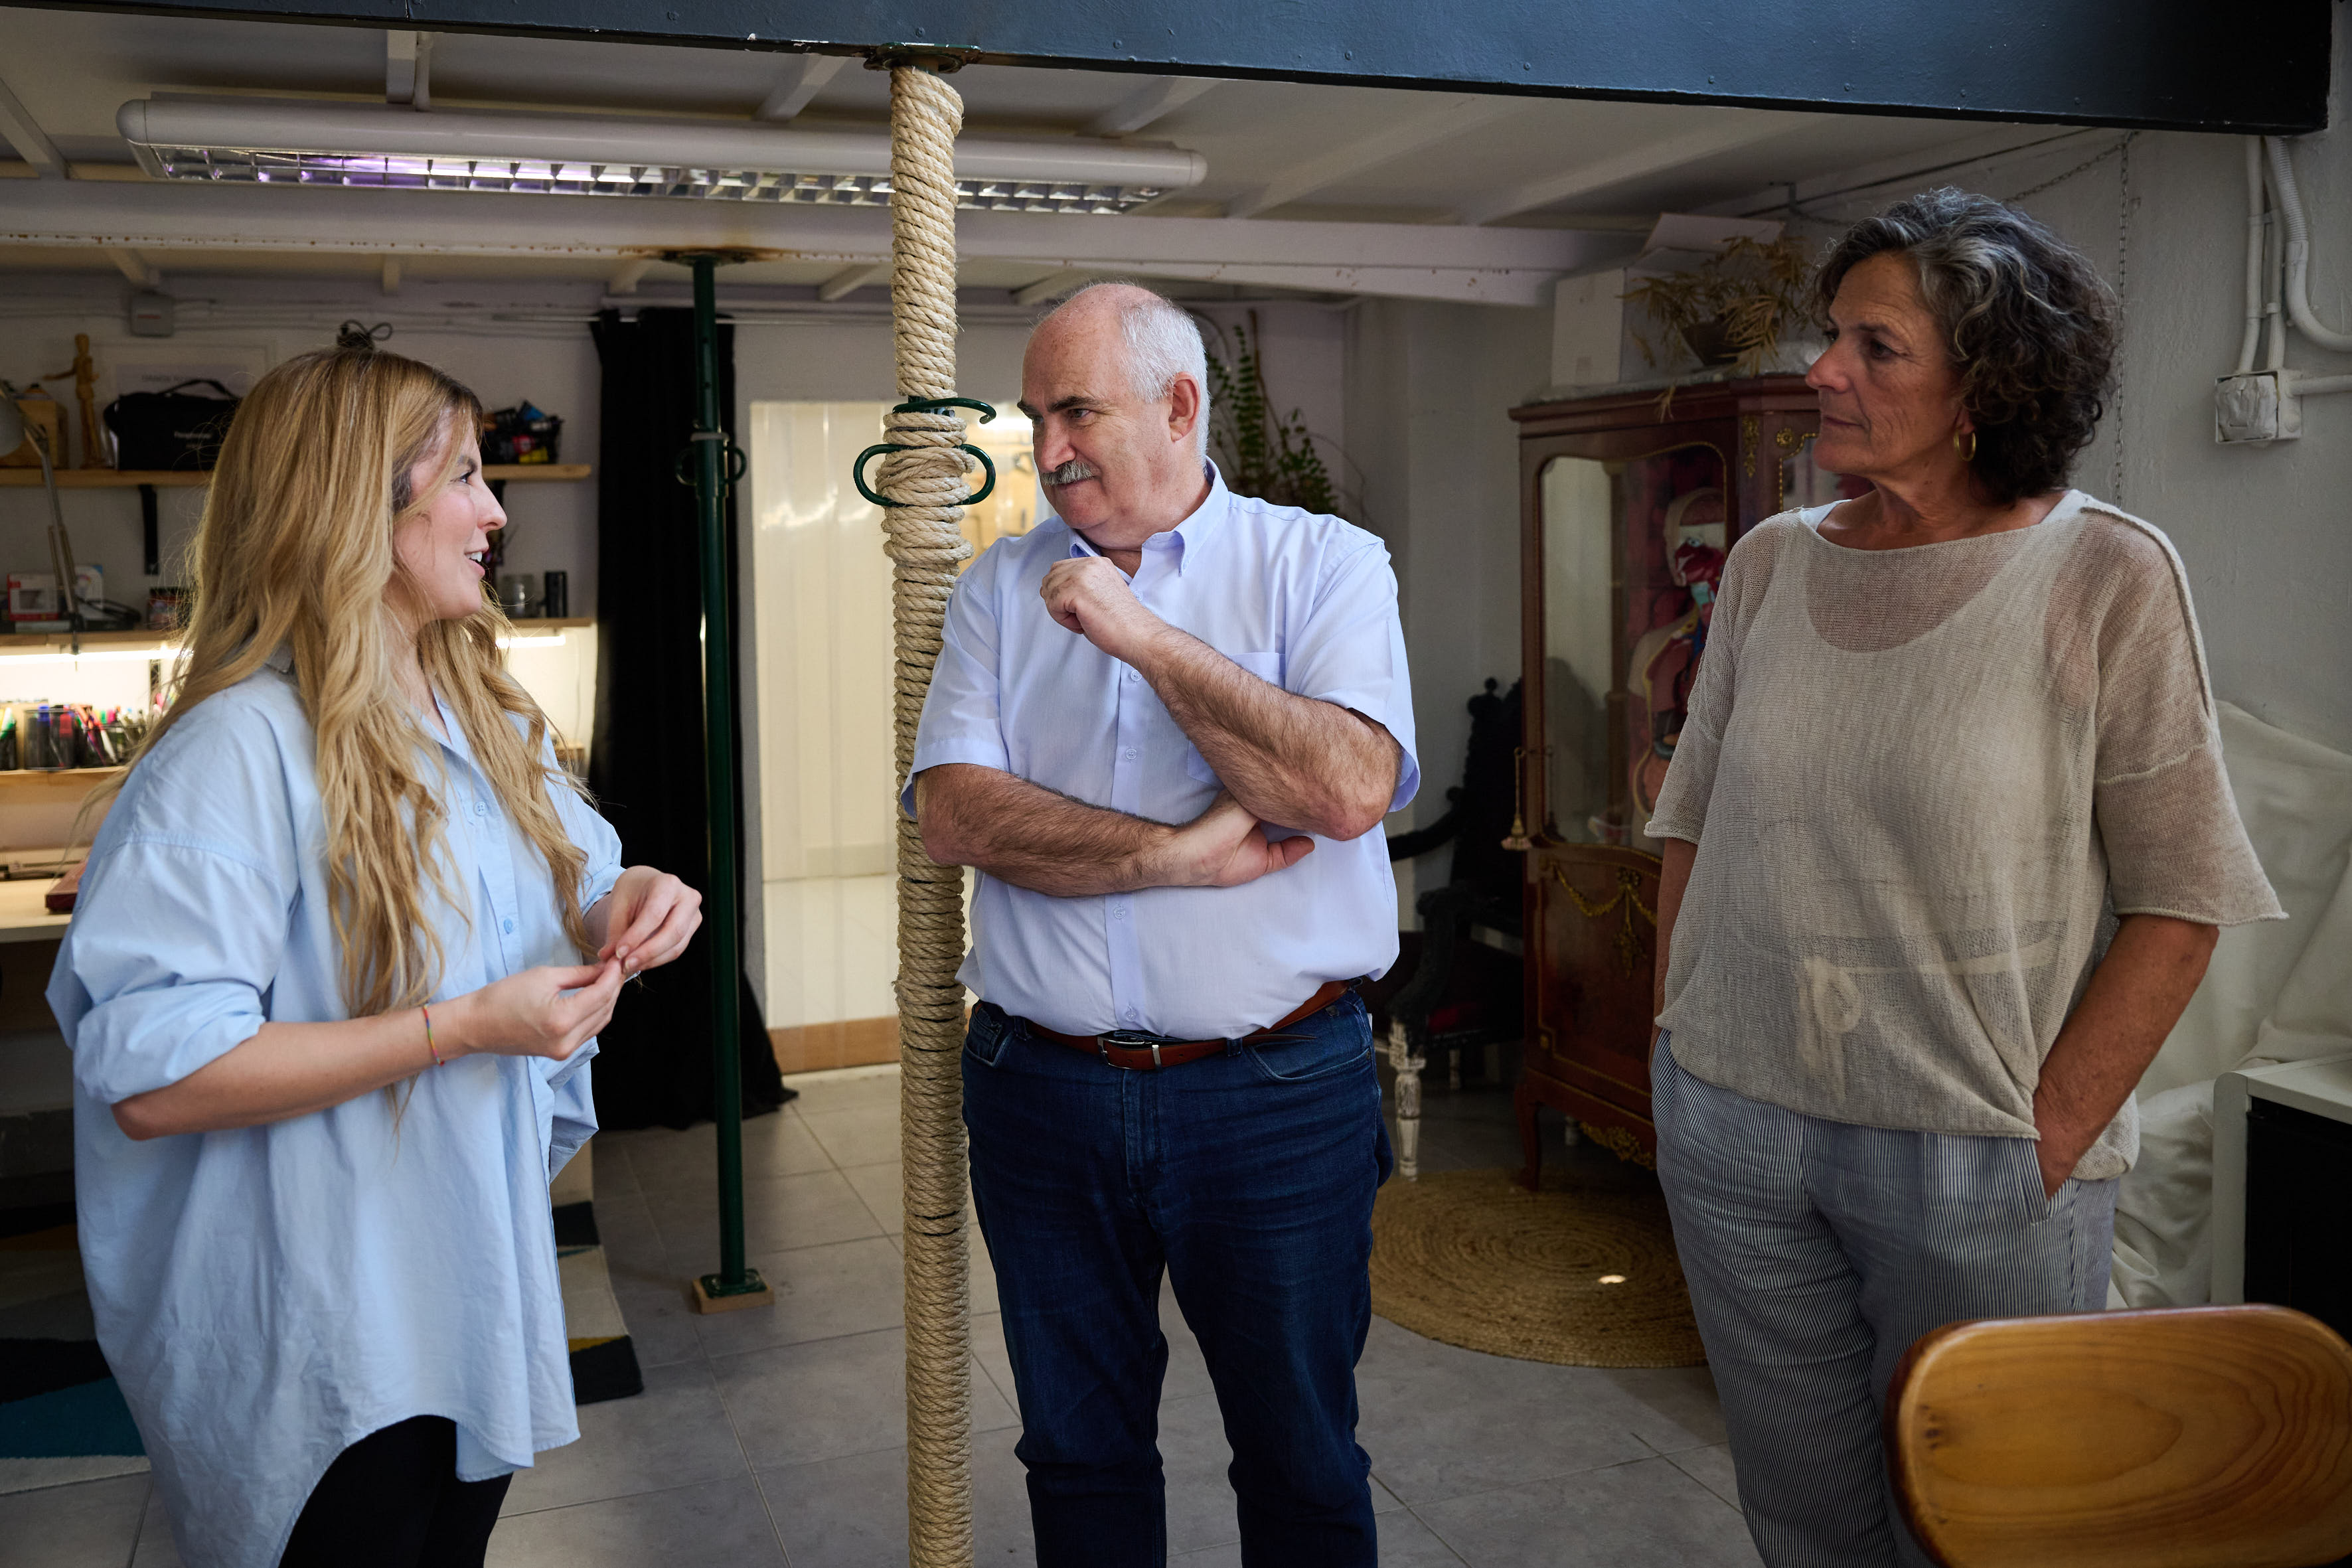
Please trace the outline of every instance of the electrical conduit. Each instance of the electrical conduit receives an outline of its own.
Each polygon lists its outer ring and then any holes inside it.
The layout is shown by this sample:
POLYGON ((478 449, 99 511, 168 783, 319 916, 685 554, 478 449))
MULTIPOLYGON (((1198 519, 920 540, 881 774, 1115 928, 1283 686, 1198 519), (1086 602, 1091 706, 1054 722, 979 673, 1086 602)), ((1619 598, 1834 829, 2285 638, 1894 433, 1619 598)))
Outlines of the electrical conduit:
POLYGON ((2323 324, 2312 311, 2307 294, 2309 248, 2305 215, 2294 182, 2289 153, 2282 139, 2266 136, 2273 188, 2285 225, 2285 305, 2295 327, 2315 343, 2336 352, 2352 352, 2352 332, 2337 331, 2323 324))

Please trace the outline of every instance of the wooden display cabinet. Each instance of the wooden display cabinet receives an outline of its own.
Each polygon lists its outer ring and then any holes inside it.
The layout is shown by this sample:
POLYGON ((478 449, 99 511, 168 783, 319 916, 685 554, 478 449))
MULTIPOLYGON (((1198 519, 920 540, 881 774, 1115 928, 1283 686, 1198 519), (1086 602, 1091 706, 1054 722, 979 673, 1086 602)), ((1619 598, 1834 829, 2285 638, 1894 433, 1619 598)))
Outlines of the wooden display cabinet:
POLYGON ((1524 890, 1526 1049, 1517 1100, 1530 1187, 1540 1173, 1536 1108, 1549 1104, 1620 1156, 1653 1164, 1656 1142, 1650 1109, 1648 1061, 1659 847, 1641 833, 1664 771, 1694 664, 1690 637, 1698 595, 1676 578, 1675 542, 1687 539, 1725 550, 1755 523, 1783 510, 1835 499, 1839 481, 1813 468, 1809 447, 1819 428, 1815 396, 1796 375, 1687 384, 1663 407, 1657 393, 1617 394, 1518 407, 1523 531, 1524 749, 1520 788, 1529 841, 1524 890))

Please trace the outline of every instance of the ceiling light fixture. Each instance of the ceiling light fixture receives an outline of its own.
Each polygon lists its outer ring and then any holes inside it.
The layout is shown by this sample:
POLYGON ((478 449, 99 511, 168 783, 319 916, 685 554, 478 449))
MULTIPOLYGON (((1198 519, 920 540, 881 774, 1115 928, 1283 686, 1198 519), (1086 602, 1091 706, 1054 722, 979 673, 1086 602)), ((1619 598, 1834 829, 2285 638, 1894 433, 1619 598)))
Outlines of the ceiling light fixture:
MULTIPOLYGON (((731 122, 439 110, 425 114, 400 106, 160 95, 122 104, 116 123, 149 174, 166 180, 568 195, 679 197, 772 204, 887 205, 890 188, 890 142, 883 133, 731 122)), ((991 210, 1113 215, 1205 178, 1206 163, 1198 153, 1075 141, 968 138, 956 144, 959 205, 991 210)))

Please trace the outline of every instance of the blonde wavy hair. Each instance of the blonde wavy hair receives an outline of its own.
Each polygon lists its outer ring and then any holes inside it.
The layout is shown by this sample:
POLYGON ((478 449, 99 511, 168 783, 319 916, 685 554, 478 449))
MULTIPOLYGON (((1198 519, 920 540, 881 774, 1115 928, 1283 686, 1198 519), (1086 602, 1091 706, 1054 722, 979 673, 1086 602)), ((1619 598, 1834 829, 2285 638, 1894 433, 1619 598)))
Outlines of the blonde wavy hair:
MULTIPOLYGON (((131 769, 192 710, 251 676, 280 647, 291 650, 293 678, 315 734, 317 779, 325 814, 332 922, 341 955, 343 1000, 353 1017, 379 1015, 428 1000, 446 960, 425 910, 426 876, 437 894, 466 913, 445 863, 446 783, 425 723, 394 676, 394 649, 405 632, 391 603, 395 583, 408 578, 394 550, 394 525, 451 482, 473 450, 482 406, 471 392, 433 366, 374 349, 341 348, 302 354, 263 375, 242 403, 226 436, 191 552, 192 610, 170 710, 147 738, 131 769), (415 468, 436 461, 431 482, 411 489, 415 468)), ((502 668, 497 641, 509 625, 488 595, 464 619, 426 621, 415 638, 424 675, 456 716, 504 809, 547 862, 564 929, 583 957, 593 951, 578 900, 586 856, 568 839, 552 800, 542 751, 551 729, 539 706, 502 668)))

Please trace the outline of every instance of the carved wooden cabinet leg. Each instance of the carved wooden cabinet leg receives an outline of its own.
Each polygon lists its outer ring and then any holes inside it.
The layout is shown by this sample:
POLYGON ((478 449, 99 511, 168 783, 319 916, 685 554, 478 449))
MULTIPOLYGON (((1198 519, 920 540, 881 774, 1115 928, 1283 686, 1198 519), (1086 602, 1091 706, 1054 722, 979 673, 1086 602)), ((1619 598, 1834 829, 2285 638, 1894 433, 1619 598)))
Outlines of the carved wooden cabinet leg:
POLYGON ((1413 1050, 1405 1026, 1401 1022, 1391 1022, 1389 1043, 1390 1060, 1395 1074, 1396 1107, 1395 1173, 1407 1180, 1418 1179, 1418 1141, 1422 1110, 1421 1077, 1426 1059, 1413 1050))
POLYGON ((1520 1184, 1530 1192, 1538 1190, 1542 1156, 1538 1121, 1539 1100, 1523 1085, 1514 1093, 1515 1107, 1524 1157, 1524 1167, 1519 1178, 1520 1184))

